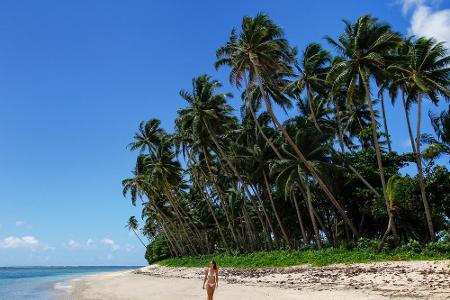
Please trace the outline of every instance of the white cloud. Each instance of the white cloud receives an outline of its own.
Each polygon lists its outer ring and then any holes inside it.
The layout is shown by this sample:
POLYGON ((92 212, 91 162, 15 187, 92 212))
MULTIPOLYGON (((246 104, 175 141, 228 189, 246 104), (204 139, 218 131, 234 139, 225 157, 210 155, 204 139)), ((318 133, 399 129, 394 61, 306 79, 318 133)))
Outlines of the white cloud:
POLYGON ((17 220, 15 223, 16 226, 20 226, 25 225, 25 222, 20 220, 17 220))
POLYGON ((441 42, 446 42, 447 46, 450 47, 450 9, 437 9, 438 4, 436 1, 416 0, 402 0, 402 10, 405 15, 411 13, 411 18, 409 30, 410 34, 418 36, 432 37, 441 42))
POLYGON ((91 248, 94 247, 94 242, 90 237, 86 242, 86 246, 87 248, 91 248))
POLYGON ((114 240, 107 238, 103 238, 102 241, 102 243, 108 246, 114 251, 116 251, 116 250, 120 249, 120 246, 114 242, 114 240))
POLYGON ((27 236, 21 237, 9 236, 0 241, 0 247, 5 249, 26 248, 36 248, 41 243, 33 236, 27 236))
POLYGON ((53 250, 56 249, 52 247, 44 244, 37 239, 36 237, 32 236, 25 236, 21 237, 9 236, 0 241, 0 248, 5 249, 28 249, 35 250, 39 249, 46 250, 53 250))
POLYGON ((405 15, 406 14, 412 9, 417 6, 422 5, 424 5, 424 1, 422 0, 401 0, 399 1, 402 6, 402 11, 405 15))
POLYGON ((111 260, 115 257, 111 254, 107 254, 106 257, 107 260, 111 260))
POLYGON ((71 249, 76 249, 80 248, 80 244, 74 240, 69 240, 67 243, 67 247, 71 249))

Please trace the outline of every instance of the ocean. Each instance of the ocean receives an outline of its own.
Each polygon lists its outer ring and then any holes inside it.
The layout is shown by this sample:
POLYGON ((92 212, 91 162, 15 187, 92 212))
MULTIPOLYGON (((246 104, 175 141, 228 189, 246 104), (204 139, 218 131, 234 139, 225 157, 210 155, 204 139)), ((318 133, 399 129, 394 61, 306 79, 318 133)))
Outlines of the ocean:
POLYGON ((92 267, 0 267, 0 300, 20 300, 24 299, 35 300, 49 300, 64 299, 64 295, 70 287, 70 281, 75 278, 95 273, 110 272, 140 268, 136 266, 120 267, 115 266, 101 267, 94 266, 92 267))

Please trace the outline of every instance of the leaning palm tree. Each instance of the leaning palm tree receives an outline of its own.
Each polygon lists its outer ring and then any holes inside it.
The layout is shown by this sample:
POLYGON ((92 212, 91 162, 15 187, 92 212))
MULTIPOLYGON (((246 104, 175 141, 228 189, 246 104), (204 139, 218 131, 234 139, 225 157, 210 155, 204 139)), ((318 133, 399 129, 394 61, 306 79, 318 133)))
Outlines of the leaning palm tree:
MULTIPOLYGON (((282 157, 279 151, 274 143, 272 139, 267 136, 263 127, 260 123, 259 118, 256 114, 255 110, 256 111, 261 108, 262 96, 259 86, 255 85, 252 83, 246 86, 245 90, 242 94, 243 106, 242 104, 241 113, 242 115, 246 115, 249 112, 252 117, 254 122, 261 135, 280 160, 282 157)), ((273 74, 272 78, 272 82, 270 86, 266 84, 265 91, 283 107, 285 106, 290 107, 290 101, 287 95, 283 92, 286 88, 288 84, 287 79, 283 78, 283 74, 273 74)))
POLYGON ((272 101, 284 107, 290 106, 291 102, 280 102, 279 97, 271 97, 267 89, 276 89, 277 85, 275 74, 292 74, 293 52, 284 36, 283 30, 269 18, 267 14, 260 13, 253 18, 249 16, 244 16, 241 26, 241 31, 239 34, 236 28, 232 30, 229 40, 226 45, 217 50, 216 55, 218 59, 215 65, 218 68, 225 65, 231 67, 230 78, 230 82, 238 88, 242 87, 242 80, 259 88, 267 110, 276 127, 317 182, 338 211, 341 216, 351 229, 354 235, 358 238, 359 234, 355 227, 340 204, 335 198, 312 165, 308 163, 302 152, 295 143, 274 113, 272 101))
POLYGON ((302 54, 300 61, 295 64, 298 73, 296 76, 297 78, 287 87, 295 94, 299 95, 305 92, 310 115, 317 130, 320 132, 321 129, 317 120, 313 102, 315 98, 314 93, 324 94, 327 88, 326 76, 329 69, 331 58, 329 52, 325 50, 318 44, 313 43, 308 45, 307 45, 302 54))
POLYGON ((344 21, 345 25, 344 33, 340 36, 338 42, 330 37, 326 37, 327 41, 342 55, 343 60, 334 64, 329 74, 329 80, 334 82, 338 86, 344 84, 348 87, 347 101, 352 102, 356 90, 360 84, 364 87, 366 101, 370 109, 372 136, 375 148, 380 177, 389 220, 387 229, 384 235, 388 235, 391 231, 397 238, 397 232, 393 216, 389 209, 389 199, 386 190, 386 182, 377 131, 377 123, 375 115, 375 111, 371 95, 370 78, 375 77, 380 78, 383 74, 386 67, 386 57, 389 51, 393 49, 401 40, 399 34, 392 32, 389 24, 379 23, 377 19, 365 14, 352 24, 348 21, 344 21))
POLYGON ((145 157, 144 163, 146 171, 149 175, 147 184, 151 187, 152 195, 149 197, 161 197, 161 194, 165 196, 169 202, 179 223, 183 227, 182 230, 191 249, 194 254, 198 254, 197 247, 194 243, 193 238, 201 239, 201 235, 198 228, 197 223, 193 219, 189 212, 189 207, 184 206, 181 200, 181 196, 185 187, 185 183, 180 162, 176 158, 171 141, 168 137, 164 137, 161 142, 156 152, 145 157))
MULTIPOLYGON (((217 91, 222 85, 216 80, 207 75, 202 75, 192 80, 192 92, 183 90, 179 93, 188 104, 188 107, 178 110, 178 117, 176 121, 176 126, 179 131, 184 131, 191 130, 195 135, 203 138, 199 144, 204 144, 214 145, 213 149, 217 154, 226 164, 241 185, 247 197, 251 202, 255 210, 266 237, 269 248, 271 247, 271 236, 266 226, 266 223, 256 202, 246 183, 230 158, 223 150, 223 142, 222 137, 228 129, 226 128, 236 120, 231 114, 233 108, 227 104, 225 100, 233 96, 229 93, 217 93, 217 91), (205 138, 209 139, 206 142, 205 138)), ((202 148, 206 159, 208 154, 206 149, 202 148)))
POLYGON ((147 247, 140 237, 137 233, 138 227, 138 222, 134 216, 131 216, 128 221, 126 227, 127 228, 130 230, 132 230, 141 243, 144 247, 145 248, 147 247))
POLYGON ((433 128, 437 137, 437 139, 430 135, 423 135, 423 141, 430 145, 424 150, 424 154, 423 156, 427 159, 435 159, 443 154, 449 156, 449 163, 450 161, 450 105, 448 110, 442 112, 438 117, 430 112, 429 115, 433 128))
POLYGON ((400 86, 406 95, 405 106, 405 110, 412 148, 416 158, 416 163, 418 170, 419 184, 429 232, 430 239, 434 241, 435 233, 432 218, 424 183, 421 150, 421 124, 422 102, 424 98, 427 98, 436 104, 439 100, 440 95, 450 100, 450 57, 443 43, 438 43, 434 39, 426 38, 420 38, 416 40, 409 38, 405 43, 405 51, 406 61, 392 65, 389 69, 396 73, 397 78, 393 86, 400 86), (415 141, 412 137, 412 133, 408 109, 413 103, 417 103, 417 129, 415 141))
MULTIPOLYGON (((271 174, 274 176, 276 184, 283 189, 286 197, 293 188, 299 188, 304 196, 313 228, 318 249, 321 249, 321 238, 317 223, 317 219, 313 205, 311 188, 313 181, 310 173, 292 150, 285 144, 282 148, 285 159, 281 160, 272 161, 271 174)), ((298 117, 287 122, 288 130, 294 133, 296 144, 303 149, 305 156, 309 163, 322 174, 326 173, 323 171, 333 169, 330 157, 331 156, 330 135, 325 134, 325 131, 321 134, 317 132, 316 128, 308 124, 304 118, 298 117)))
POLYGON ((256 181, 259 181, 264 188, 262 188, 267 194, 269 200, 271 205, 272 211, 280 229, 286 245, 290 248, 292 247, 290 239, 285 226, 282 220, 275 203, 273 195, 272 187, 269 183, 268 168, 269 166, 267 162, 270 160, 271 156, 267 155, 269 154, 267 150, 264 140, 262 146, 260 141, 259 145, 256 143, 253 145, 247 145, 245 152, 249 153, 243 157, 248 162, 243 164, 249 165, 248 171, 248 177, 252 178, 256 181))
POLYGON ((178 233, 172 233, 172 229, 175 227, 167 213, 164 213, 162 209, 159 206, 157 202, 158 197, 154 197, 154 195, 158 195, 159 191, 154 190, 154 185, 150 184, 150 180, 148 170, 146 167, 146 156, 142 154, 137 157, 134 169, 132 173, 133 177, 124 179, 122 182, 123 192, 125 198, 129 193, 132 205, 135 206, 138 199, 141 200, 145 210, 150 209, 154 209, 160 217, 158 221, 168 240, 179 248, 174 252, 186 253, 182 246, 177 241, 181 239, 178 233), (149 202, 145 203, 144 200, 145 196, 149 202))

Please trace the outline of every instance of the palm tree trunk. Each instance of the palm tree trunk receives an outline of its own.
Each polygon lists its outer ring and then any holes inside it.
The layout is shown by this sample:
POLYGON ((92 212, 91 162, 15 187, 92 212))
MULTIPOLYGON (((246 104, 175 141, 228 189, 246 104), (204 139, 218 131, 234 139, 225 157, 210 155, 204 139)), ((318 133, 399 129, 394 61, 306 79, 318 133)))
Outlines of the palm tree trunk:
POLYGON ((166 229, 162 221, 161 224, 161 228, 168 242, 169 247, 174 256, 178 256, 179 254, 177 247, 176 247, 172 241, 170 236, 166 229))
POLYGON ((389 219, 388 226, 394 235, 396 239, 398 238, 396 229, 394 221, 394 217, 390 209, 389 203, 389 199, 387 194, 385 177, 380 148, 378 140, 377 130, 376 125, 376 120, 373 105, 370 94, 370 88, 367 77, 364 70, 360 69, 360 72, 364 87, 366 95, 366 99, 370 110, 371 122, 372 135, 373 141, 375 148, 377 161, 380 174, 380 178, 382 186, 384 198, 385 199, 386 207, 389 219))
POLYGON ((338 138, 341 151, 343 154, 345 151, 345 147, 343 131, 341 121, 340 110, 339 105, 336 100, 334 107, 335 107, 335 111, 336 119, 338 130, 338 138))
POLYGON ((285 227, 282 222, 277 210, 272 196, 271 189, 265 172, 263 169, 263 176, 268 194, 270 202, 271 202, 272 209, 276 218, 281 231, 285 241, 289 248, 291 248, 292 247, 287 233, 285 227))
POLYGON ((136 236, 144 247, 144 248, 148 248, 147 247, 143 241, 142 240, 137 233, 133 227, 132 229, 133 231, 136 236))
POLYGON ((265 233, 269 250, 271 250, 272 246, 271 245, 272 242, 270 234, 267 229, 266 225, 262 216, 259 210, 258 205, 254 199, 253 198, 249 190, 247 185, 240 175, 235 167, 228 158, 223 151, 217 140, 214 136, 209 129, 209 128, 208 124, 204 124, 207 126, 209 136, 215 145, 221 157, 223 158, 234 174, 238 179, 241 183, 245 193, 250 200, 256 212, 258 218, 263 228, 264 233, 265 233))
POLYGON ((272 218, 269 215, 264 205, 264 200, 263 202, 262 196, 263 192, 258 189, 258 187, 251 183, 249 183, 249 186, 257 197, 259 206, 265 217, 265 219, 269 228, 270 228, 270 232, 272 233, 274 241, 278 243, 278 234, 274 227, 272 222, 272 218))
POLYGON ((161 227, 164 229, 162 230, 167 232, 166 238, 167 237, 169 241, 171 240, 173 245, 177 247, 178 247, 179 252, 180 254, 184 254, 185 252, 183 247, 178 243, 178 239, 174 237, 171 233, 170 229, 165 228, 165 223, 167 223, 167 227, 171 225, 171 221, 169 217, 158 207, 156 203, 150 201, 150 197, 147 193, 146 195, 149 200, 149 201, 161 218, 161 223, 160 221, 161 227))
POLYGON ((235 231, 231 217, 229 211, 229 207, 226 200, 225 199, 222 191, 218 185, 214 180, 214 186, 217 192, 220 199, 221 205, 223 206, 223 210, 226 217, 229 229, 232 235, 234 241, 237 246, 241 245, 240 244, 240 240, 239 235, 237 230, 235 233, 235 231))
POLYGON ((207 204, 210 212, 213 218, 219 232, 219 234, 228 252, 230 249, 223 233, 222 228, 217 218, 212 205, 212 201, 210 198, 210 196, 207 191, 205 191, 201 188, 199 187, 202 193, 203 194, 207 204))
MULTIPOLYGON (((377 197, 380 197, 380 194, 378 192, 353 166, 348 163, 343 158, 344 165, 360 179, 377 197)), ((336 114, 338 131, 338 137, 341 150, 341 154, 345 153, 343 134, 343 131, 341 123, 340 115, 340 111, 339 107, 337 103, 335 103, 336 114)))
POLYGON ((264 132, 258 120, 255 112, 251 103, 249 103, 249 109, 257 127, 264 139, 269 145, 279 159, 283 159, 282 155, 280 153, 271 140, 271 139, 268 138, 264 132))
POLYGON ((234 230, 228 210, 228 205, 223 197, 223 194, 221 190, 218 186, 215 178, 212 172, 208 156, 204 145, 202 145, 202 150, 204 154, 205 160, 210 178, 213 184, 218 196, 219 196, 222 207, 227 220, 228 226, 231 233, 234 241, 236 245, 239 245, 239 243, 234 230))
POLYGON ((336 208, 341 216, 351 229, 356 238, 360 235, 346 214, 344 210, 332 194, 331 192, 320 177, 316 171, 306 159, 299 149, 275 115, 272 108, 271 102, 267 95, 261 86, 261 90, 266 106, 267 110, 277 128, 284 137, 288 143, 305 166, 318 183, 321 188, 325 193, 332 203, 336 208))
POLYGON ((309 86, 306 87, 307 95, 307 100, 310 111, 310 114, 314 124, 319 133, 322 133, 321 129, 316 118, 313 106, 313 96, 311 90, 309 86))
POLYGON ((301 215, 296 197, 295 198, 295 194, 292 190, 291 193, 291 197, 295 207, 298 220, 300 229, 304 243, 306 244, 308 243, 308 239, 306 233, 301 215))
MULTIPOLYGON (((218 159, 218 161, 220 165, 223 170, 227 170, 228 173, 228 168, 224 165, 221 159, 218 159)), ((252 219, 249 219, 250 223, 249 224, 253 230, 254 233, 255 231, 255 227, 254 223, 252 219)), ((246 206, 244 205, 243 204, 243 209, 247 214, 248 216, 248 212, 246 206)), ((235 190, 239 190, 238 184, 239 183, 235 182, 236 186, 235 187, 234 186, 235 190)), ((227 174, 230 175, 232 178, 233 174, 232 174, 227 174)))
POLYGON ((416 154, 416 148, 412 131, 412 128, 409 116, 409 113, 404 93, 402 93, 402 102, 404 110, 407 123, 408 132, 411 145, 413 153, 416 154))
POLYGON ((320 251, 322 249, 321 244, 321 240, 320 233, 317 226, 316 220, 314 215, 314 211, 312 203, 311 194, 309 184, 308 182, 305 182, 305 185, 307 197, 306 196, 307 200, 308 208, 311 220, 315 235, 317 247, 320 251))
MULTIPOLYGON (((257 239, 255 235, 255 228, 252 227, 252 224, 251 219, 245 207, 245 203, 242 207, 242 211, 244 220, 246 224, 246 226, 248 233, 250 244, 252 247, 253 245, 253 244, 257 242, 257 239)), ((252 248, 251 246, 249 250, 252 250, 253 246, 252 248)))
POLYGON ((380 94, 380 99, 382 111, 382 115, 384 127, 384 131, 386 138, 387 143, 389 152, 392 152, 391 142, 388 128, 386 115, 385 110, 384 98, 383 91, 380 94))
MULTIPOLYGON (((255 112, 253 108, 253 105, 251 100, 248 100, 248 104, 250 112, 255 121, 255 123, 257 127, 261 133, 266 142, 267 142, 279 159, 282 159, 282 157, 280 153, 272 142, 265 134, 258 120, 255 112)), ((248 81, 246 76, 244 76, 245 86, 245 91, 249 90, 248 89, 248 81)))
POLYGON ((431 241, 435 241, 435 233, 430 209, 429 204, 426 193, 426 190, 423 177, 423 172, 420 146, 421 142, 421 114, 422 106, 421 104, 422 96, 420 93, 418 96, 418 119, 417 124, 416 147, 416 156, 418 171, 419 182, 421 193, 423 203, 429 232, 431 241))
POLYGON ((330 243, 333 243, 333 240, 329 232, 325 226, 317 212, 313 206, 313 212, 316 219, 319 224, 319 225, 327 238, 330 243))
POLYGON ((166 196, 169 200, 170 201, 173 208, 174 208, 175 214, 177 218, 180 223, 181 228, 183 232, 186 237, 188 243, 187 243, 191 250, 193 254, 197 255, 198 253, 191 239, 191 237, 188 233, 186 229, 187 225, 182 219, 181 214, 176 208, 177 204, 173 203, 177 200, 171 198, 173 195, 169 192, 167 188, 166 187, 165 192, 166 196))
POLYGON ((180 213, 181 217, 182 216, 184 215, 188 220, 190 225, 192 225, 194 231, 199 239, 201 239, 201 235, 200 231, 196 225, 190 214, 186 212, 184 208, 180 205, 176 197, 171 189, 168 189, 168 192, 172 198, 174 203, 177 205, 177 208, 180 213))
POLYGON ((389 218, 388 225, 386 230, 378 246, 377 251, 377 252, 381 252, 382 249, 386 239, 391 231, 392 231, 395 226, 393 223, 394 222, 394 218, 389 218))
MULTIPOLYGON (((415 142, 413 136, 411 123, 409 115, 409 111, 407 105, 404 93, 402 93, 402 102, 404 110, 407 123, 409 137, 412 149, 416 159, 416 163, 418 170, 419 185, 421 192, 421 196, 424 207, 426 217, 427 221, 427 225, 431 240, 433 241, 435 237, 433 225, 431 215, 427 198, 425 186, 423 180, 423 174, 421 157, 420 152, 420 119, 418 119, 417 130, 417 139, 415 142)), ((419 104, 419 97, 421 102, 421 96, 418 96, 418 118, 421 118, 421 103, 419 104)))
POLYGON ((185 243, 182 243, 183 239, 181 234, 177 232, 177 228, 176 224, 172 224, 172 223, 168 217, 163 214, 160 213, 162 221, 161 226, 167 238, 172 244, 174 248, 175 252, 176 252, 180 255, 184 255, 189 253, 188 252, 187 250, 188 246, 182 245, 185 243), (165 218, 168 221, 164 221, 165 218))

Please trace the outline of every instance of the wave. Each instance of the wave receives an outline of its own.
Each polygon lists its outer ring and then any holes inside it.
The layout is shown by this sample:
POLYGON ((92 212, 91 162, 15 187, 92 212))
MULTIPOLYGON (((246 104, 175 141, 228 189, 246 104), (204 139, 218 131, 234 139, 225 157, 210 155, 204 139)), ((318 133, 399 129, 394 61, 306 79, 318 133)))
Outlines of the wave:
POLYGON ((54 284, 54 289, 59 290, 64 290, 64 291, 68 290, 72 288, 72 286, 69 281, 64 281, 62 282, 58 282, 54 284))

